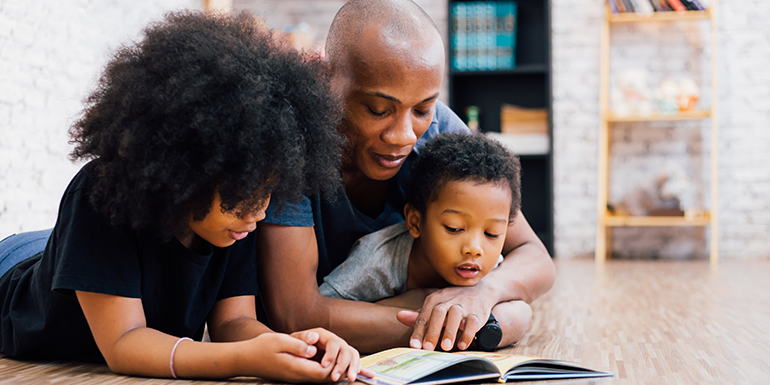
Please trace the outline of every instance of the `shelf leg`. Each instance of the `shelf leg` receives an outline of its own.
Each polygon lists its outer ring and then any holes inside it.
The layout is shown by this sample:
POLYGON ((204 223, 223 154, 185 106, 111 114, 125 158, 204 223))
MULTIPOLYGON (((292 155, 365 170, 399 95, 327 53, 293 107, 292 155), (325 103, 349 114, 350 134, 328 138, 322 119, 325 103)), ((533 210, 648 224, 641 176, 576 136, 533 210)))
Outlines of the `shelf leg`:
POLYGON ((600 223, 597 227, 597 232, 595 254, 595 262, 600 263, 604 263, 606 259, 608 251, 607 244, 607 227, 600 223))

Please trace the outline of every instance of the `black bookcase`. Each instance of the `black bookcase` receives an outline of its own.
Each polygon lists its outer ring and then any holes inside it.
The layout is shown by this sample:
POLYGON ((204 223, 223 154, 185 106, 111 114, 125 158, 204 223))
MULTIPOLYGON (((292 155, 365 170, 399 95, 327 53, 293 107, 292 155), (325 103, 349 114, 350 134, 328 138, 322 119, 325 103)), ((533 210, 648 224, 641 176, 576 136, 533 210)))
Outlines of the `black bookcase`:
MULTIPOLYGON (((481 112, 479 122, 482 132, 500 132, 500 107, 504 103, 533 108, 544 108, 548 111, 549 139, 548 153, 532 155, 520 155, 522 167, 522 211, 533 229, 553 256, 553 225, 552 128, 551 55, 550 0, 516 0, 518 6, 515 59, 515 67, 508 70, 482 71, 456 71, 449 65, 449 102, 451 108, 464 118, 466 108, 471 105, 478 106, 481 112)), ((456 0, 449 0, 448 5, 449 16, 456 0)), ((450 40, 453 34, 451 18, 448 23, 450 40)), ((451 46, 449 52, 449 63, 453 62, 451 46)))

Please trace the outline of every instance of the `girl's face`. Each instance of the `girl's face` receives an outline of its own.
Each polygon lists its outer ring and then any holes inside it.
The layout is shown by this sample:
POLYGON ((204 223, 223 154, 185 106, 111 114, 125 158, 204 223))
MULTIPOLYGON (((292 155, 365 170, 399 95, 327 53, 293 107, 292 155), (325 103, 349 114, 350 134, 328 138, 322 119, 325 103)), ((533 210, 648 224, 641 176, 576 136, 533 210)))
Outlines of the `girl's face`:
POLYGON ((493 269, 501 253, 509 223, 509 216, 511 205, 511 193, 508 185, 491 182, 479 184, 473 181, 452 181, 443 186, 436 200, 426 204, 424 216, 411 206, 407 206, 407 225, 412 236, 419 239, 425 257, 435 270, 448 284, 456 286, 471 286, 476 284, 493 269))
MULTIPOLYGON (((223 211, 219 194, 215 194, 210 211, 204 219, 199 221, 192 221, 189 226, 193 233, 214 246, 222 248, 232 245, 236 241, 244 238, 257 227, 256 222, 263 220, 265 217, 265 212, 270 200, 269 194, 260 207, 239 217, 233 212, 223 211)), ((184 245, 190 248, 192 247, 180 239, 184 245)))

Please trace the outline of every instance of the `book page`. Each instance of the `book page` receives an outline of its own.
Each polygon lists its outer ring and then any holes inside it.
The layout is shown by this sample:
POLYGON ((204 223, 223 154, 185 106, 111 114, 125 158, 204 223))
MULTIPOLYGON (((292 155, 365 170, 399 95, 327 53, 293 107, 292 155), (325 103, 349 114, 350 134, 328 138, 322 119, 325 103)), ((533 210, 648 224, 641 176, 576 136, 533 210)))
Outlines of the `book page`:
POLYGON ((440 352, 404 348, 389 350, 371 355, 361 359, 361 364, 366 367, 377 373, 378 377, 382 376, 394 382, 405 383, 409 383, 457 363, 467 360, 469 358, 458 355, 440 352))
POLYGON ((497 366, 501 373, 505 373, 512 368, 522 363, 541 359, 540 357, 532 356, 514 355, 490 352, 463 351, 452 353, 458 355, 462 355, 487 359, 497 366))

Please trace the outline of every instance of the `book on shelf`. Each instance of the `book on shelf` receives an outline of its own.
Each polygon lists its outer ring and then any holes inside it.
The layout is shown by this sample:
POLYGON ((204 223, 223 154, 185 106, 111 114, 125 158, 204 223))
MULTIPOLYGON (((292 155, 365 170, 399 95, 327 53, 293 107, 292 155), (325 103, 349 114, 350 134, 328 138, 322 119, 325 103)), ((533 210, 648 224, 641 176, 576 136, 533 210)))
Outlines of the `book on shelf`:
POLYGON ((540 380, 574 378, 606 377, 615 376, 612 372, 595 370, 573 362, 546 359, 529 356, 521 356, 491 352, 456 352, 452 353, 402 348, 396 348, 374 354, 361 359, 361 364, 377 373, 373 379, 359 375, 357 380, 374 385, 401 385, 410 384, 431 385, 488 380, 500 382, 528 380, 540 380))
POLYGON ((636 13, 643 15, 651 15, 654 11, 652 5, 649 0, 630 0, 631 3, 636 13))
POLYGON ((683 4, 689 10, 697 10, 701 11, 705 10, 705 7, 698 1, 700 0, 681 0, 683 4))
POLYGON ((673 10, 679 12, 683 12, 687 10, 687 9, 684 5, 680 0, 667 0, 669 4, 673 10))
POLYGON ((452 35, 450 39, 450 48, 452 52, 452 69, 458 71, 480 71, 506 69, 512 69, 515 65, 515 50, 517 19, 517 4, 512 1, 476 1, 474 2, 455 2, 450 9, 450 21, 452 28, 452 35))
POLYGON ((698 0, 607 0, 609 8, 611 13, 615 14, 619 13, 632 12, 644 15, 651 14, 655 12, 662 12, 677 11, 681 12, 688 11, 703 11, 707 8, 698 0))
POLYGON ((548 111, 543 108, 527 108, 509 104, 503 103, 500 109, 500 132, 504 134, 539 134, 548 135, 548 111))
POLYGON ((633 6, 631 2, 631 0, 621 0, 623 4, 626 11, 627 12, 634 12, 636 11, 633 6))
POLYGON ((622 0, 608 0, 608 2, 613 3, 614 3, 616 8, 617 8, 620 13, 624 12, 628 12, 627 11, 624 4, 622 0))

